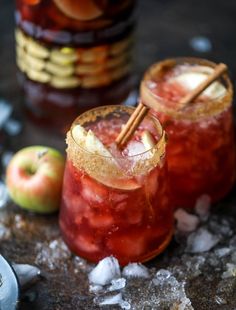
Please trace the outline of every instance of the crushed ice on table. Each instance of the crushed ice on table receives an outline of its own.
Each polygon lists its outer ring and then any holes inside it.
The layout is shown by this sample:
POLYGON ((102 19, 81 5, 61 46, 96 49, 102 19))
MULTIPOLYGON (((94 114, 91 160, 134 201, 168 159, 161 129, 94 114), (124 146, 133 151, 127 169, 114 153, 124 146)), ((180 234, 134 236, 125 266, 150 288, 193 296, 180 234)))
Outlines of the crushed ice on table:
POLYGON ((149 276, 149 272, 148 268, 143 265, 139 263, 129 263, 128 265, 123 268, 122 275, 127 278, 137 277, 138 278, 148 278, 149 276))
POLYGON ((51 270, 59 268, 60 268, 67 263, 65 262, 71 257, 71 253, 66 245, 61 238, 59 238, 49 242, 45 242, 41 243, 39 241, 36 245, 36 249, 35 249, 37 254, 36 258, 35 263, 41 265, 45 265, 51 270))
POLYGON ((112 256, 105 258, 99 262, 95 268, 89 273, 89 282, 92 284, 101 285, 105 285, 111 283, 111 280, 118 278, 121 276, 120 267, 117 259, 112 256))
POLYGON ((4 129, 8 135, 12 136, 16 136, 17 135, 21 132, 22 128, 22 123, 20 121, 13 119, 8 119, 5 123, 4 125, 4 129))
POLYGON ((122 289, 126 286, 126 279, 124 278, 117 278, 119 279, 115 279, 111 280, 111 284, 108 288, 108 291, 114 291, 122 289))
POLYGON ((6 185, 2 182, 0 180, 0 208, 2 208, 6 207, 7 203, 9 199, 8 191, 6 185))
POLYGON ((156 288, 156 302, 160 309, 168 308, 171 309, 193 309, 191 305, 190 299, 186 296, 185 287, 185 281, 178 281, 177 279, 169 270, 161 269, 156 274, 152 281, 152 282, 156 288))
POLYGON ((105 296, 98 296, 94 298, 94 303, 100 306, 113 305, 119 305, 121 309, 131 309, 131 305, 128 302, 124 301, 121 293, 119 293, 115 295, 105 296))
POLYGON ((223 279, 231 277, 236 277, 236 264, 228 263, 226 265, 226 271, 224 272, 223 273, 221 277, 223 278, 221 279, 223 279))
POLYGON ((178 208, 174 214, 174 218, 177 220, 177 224, 176 225, 178 230, 182 232, 190 232, 195 231, 200 222, 199 218, 195 215, 187 212, 183 209, 180 208, 179 210, 178 208))
POLYGON ((12 112, 12 106, 6 101, 2 99, 0 99, 0 128, 2 128, 7 120, 10 116, 12 112))
POLYGON ((187 241, 187 245, 186 252, 195 253, 199 253, 208 251, 212 249, 219 241, 220 240, 219 237, 211 233, 208 229, 202 227, 197 230, 189 235, 187 241))

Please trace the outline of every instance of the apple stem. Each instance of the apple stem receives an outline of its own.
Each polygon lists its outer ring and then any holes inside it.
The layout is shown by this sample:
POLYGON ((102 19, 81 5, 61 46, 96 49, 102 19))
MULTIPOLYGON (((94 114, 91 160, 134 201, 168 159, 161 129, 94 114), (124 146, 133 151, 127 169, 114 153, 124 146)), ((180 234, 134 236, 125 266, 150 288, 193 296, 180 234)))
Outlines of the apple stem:
POLYGON ((37 154, 38 159, 40 159, 48 153, 48 149, 43 149, 45 150, 38 151, 37 154))

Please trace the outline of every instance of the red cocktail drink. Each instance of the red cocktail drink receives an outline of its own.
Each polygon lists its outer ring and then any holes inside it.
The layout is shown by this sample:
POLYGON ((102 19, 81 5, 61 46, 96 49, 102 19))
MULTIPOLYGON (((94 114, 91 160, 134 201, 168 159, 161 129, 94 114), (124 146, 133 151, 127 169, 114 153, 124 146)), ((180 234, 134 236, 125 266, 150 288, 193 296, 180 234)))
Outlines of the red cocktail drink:
POLYGON ((170 205, 165 157, 165 135, 158 121, 151 117, 147 117, 137 131, 135 135, 122 152, 115 148, 114 142, 124 124, 133 110, 132 108, 117 106, 109 106, 88 111, 76 119, 67 135, 67 161, 64 178, 62 206, 60 213, 60 227, 65 241, 73 252, 87 259, 95 262, 111 254, 118 258, 119 262, 124 265, 132 261, 146 261, 163 251, 171 239, 173 227, 173 212, 170 205), (83 126, 77 131, 78 124, 83 126), (85 127, 86 133, 80 130, 85 127), (144 135, 149 131, 148 138, 144 135))
POLYGON ((235 151, 232 106, 232 86, 227 74, 207 88, 194 102, 185 107, 180 107, 179 104, 181 98, 198 85, 212 72, 216 64, 203 60, 189 58, 185 59, 168 60, 154 65, 146 72, 141 87, 141 95, 143 102, 152 102, 156 109, 152 111, 159 119, 168 135, 167 157, 173 202, 176 206, 187 207, 193 207, 198 197, 204 194, 209 195, 214 203, 224 197, 232 187, 235 179, 235 151))

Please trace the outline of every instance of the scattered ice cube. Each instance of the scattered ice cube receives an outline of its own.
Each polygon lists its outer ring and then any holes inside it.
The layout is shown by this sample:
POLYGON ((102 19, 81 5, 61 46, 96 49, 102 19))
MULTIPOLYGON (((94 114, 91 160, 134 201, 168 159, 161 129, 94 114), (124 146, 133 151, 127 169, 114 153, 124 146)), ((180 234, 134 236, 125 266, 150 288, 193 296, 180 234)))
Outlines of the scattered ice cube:
POLYGON ((226 268, 226 271, 222 274, 221 278, 224 279, 232 277, 236 277, 236 264, 228 263, 226 265, 227 270, 226 268))
POLYGON ((62 264, 63 264, 71 257, 71 253, 66 245, 61 238, 59 238, 47 243, 49 242, 41 243, 37 243, 36 246, 36 252, 38 252, 35 262, 40 265, 42 264, 47 266, 51 270, 55 269, 60 268, 62 264))
POLYGON ((211 199, 209 195, 203 194, 205 195, 200 196, 197 200, 195 206, 195 210, 196 212, 199 216, 202 221, 206 221, 208 219, 210 211, 211 199))
POLYGON ((99 262, 95 268, 90 272, 88 276, 90 284, 91 283, 92 283, 100 285, 105 285, 110 283, 112 279, 120 278, 121 275, 120 268, 119 264, 117 259, 112 256, 108 257, 107 257, 100 261, 99 262))
POLYGON ((123 289, 126 285, 126 279, 122 278, 117 278, 119 279, 114 279, 111 281, 111 285, 108 287, 108 291, 112 291, 119 290, 123 289))
POLYGON ((187 213, 184 209, 178 209, 174 214, 174 216, 177 221, 177 229, 182 232, 191 232, 195 230, 199 224, 199 218, 195 215, 187 213))
POLYGON ((13 156, 13 152, 9 151, 7 151, 3 153, 1 159, 2 167, 3 165, 4 169, 6 169, 9 163, 13 156))
POLYGON ((119 294, 107 296, 103 296, 95 297, 94 300, 95 304, 100 305, 98 306, 114 305, 118 305, 122 308, 120 309, 127 309, 127 310, 131 309, 131 305, 128 302, 124 301, 121 293, 117 293, 119 294))
POLYGON ((153 278, 152 283, 157 287, 156 296, 158 296, 158 309, 170 309, 174 310, 179 309, 193 309, 191 305, 191 303, 190 299, 186 296, 185 289, 185 282, 180 282, 174 277, 170 271, 163 269, 162 269, 157 272, 155 277, 153 278))
POLYGON ((4 208, 7 204, 9 198, 8 191, 6 185, 2 182, 0 180, 0 208, 4 208))
POLYGON ((218 236, 214 235, 205 228, 200 228, 195 232, 191 233, 188 237, 187 242, 187 246, 186 251, 192 253, 199 253, 208 251, 214 247, 219 241, 220 240, 218 236))
POLYGON ((101 285, 90 285, 89 287, 89 291, 92 293, 96 294, 99 293, 104 290, 103 286, 101 285))
POLYGON ((8 119, 4 125, 4 129, 8 135, 12 136, 16 136, 17 135, 21 132, 22 128, 22 123, 20 121, 13 119, 9 119, 9 121, 8 119))
POLYGON ((207 53, 205 52, 210 52, 212 49, 212 44, 209 38, 208 38, 204 36, 196 36, 192 38, 191 38, 189 42, 190 45, 192 49, 198 52, 207 53))
POLYGON ((229 254, 230 254, 231 251, 230 248, 224 247, 225 248, 220 248, 215 250, 215 252, 216 256, 220 258, 225 256, 229 254))
POLYGON ((192 278, 193 277, 195 277, 201 274, 202 273, 201 269, 203 266, 206 260, 206 258, 202 256, 196 256, 187 258, 183 256, 182 258, 182 262, 187 266, 188 276, 192 278))
POLYGON ((0 102, 0 128, 2 128, 5 123, 10 116, 12 112, 12 106, 6 101, 1 99, 0 102))
POLYGON ((149 272, 148 268, 147 268, 143 265, 139 263, 129 263, 128 265, 123 268, 122 275, 127 278, 131 278, 135 277, 139 278, 148 278, 149 276, 149 272))
POLYGON ((171 272, 167 270, 163 269, 160 269, 156 274, 154 278, 153 279, 154 284, 159 285, 161 285, 165 283, 171 276, 171 272))

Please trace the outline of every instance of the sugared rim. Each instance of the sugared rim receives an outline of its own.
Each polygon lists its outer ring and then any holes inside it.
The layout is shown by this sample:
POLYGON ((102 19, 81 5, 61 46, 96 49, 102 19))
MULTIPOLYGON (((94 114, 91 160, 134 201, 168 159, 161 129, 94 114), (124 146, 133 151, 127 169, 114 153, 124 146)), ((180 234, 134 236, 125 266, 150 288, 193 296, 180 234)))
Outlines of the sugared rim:
MULTIPOLYGON (((94 156, 102 158, 115 158, 120 159, 118 158, 125 159, 123 158, 131 159, 139 156, 139 157, 150 152, 155 149, 163 150, 163 144, 165 147, 166 141, 166 135, 159 120, 151 115, 145 116, 152 120, 157 132, 160 137, 157 143, 153 147, 148 150, 144 152, 140 153, 130 156, 107 156, 93 153, 82 147, 74 138, 72 132, 73 128, 78 124, 82 126, 87 122, 95 121, 97 117, 104 117, 111 113, 122 112, 126 112, 130 114, 136 109, 133 107, 117 105, 108 105, 106 106, 102 106, 94 108, 85 112, 77 117, 72 124, 70 129, 68 133, 69 133, 71 137, 74 142, 82 151, 94 156)), ((162 154, 160 154, 161 158, 164 154, 162 150, 162 154)))
POLYGON ((195 120, 200 118, 218 114, 231 105, 232 102, 233 90, 232 84, 227 73, 223 74, 221 78, 222 83, 226 89, 225 95, 221 95, 212 99, 207 100, 204 104, 201 102, 196 102, 181 110, 177 110, 173 108, 167 107, 165 104, 167 101, 152 92, 146 83, 151 82, 158 83, 155 80, 157 76, 162 74, 166 68, 172 68, 178 65, 195 65, 204 66, 212 68, 215 68, 217 64, 211 61, 199 58, 189 57, 181 57, 177 58, 174 58, 161 61, 150 66, 148 70, 145 73, 140 87, 141 97, 143 102, 150 102, 157 107, 157 111, 162 112, 175 118, 178 119, 195 120))

